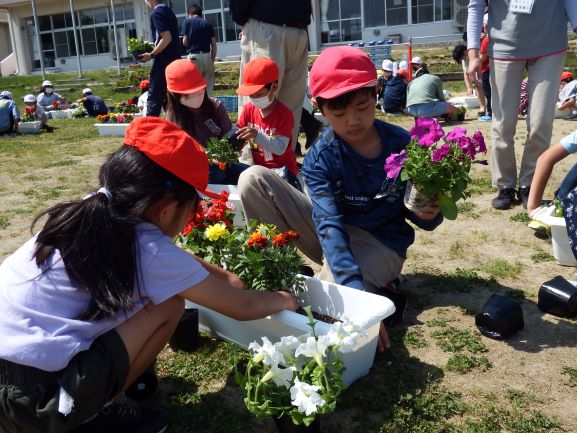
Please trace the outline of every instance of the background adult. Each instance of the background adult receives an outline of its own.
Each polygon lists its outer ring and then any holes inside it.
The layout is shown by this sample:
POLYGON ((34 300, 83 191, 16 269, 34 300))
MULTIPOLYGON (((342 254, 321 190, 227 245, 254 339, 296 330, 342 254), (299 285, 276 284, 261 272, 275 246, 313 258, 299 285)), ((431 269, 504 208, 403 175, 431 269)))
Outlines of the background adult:
MULTIPOLYGON (((310 23, 312 9, 311 0, 274 1, 266 0, 230 0, 230 9, 234 21, 242 27, 241 48, 241 72, 249 61, 259 57, 267 57, 273 60, 279 68, 278 89, 278 99, 292 111, 294 119, 292 138, 293 152, 296 147, 307 78, 308 42, 307 27, 310 23)), ((239 110, 249 100, 245 97, 239 97, 239 110)), ((242 75, 238 82, 242 83, 242 75)))
MULTIPOLYGON (((491 205, 496 209, 509 209, 520 201, 526 206, 537 159, 549 146, 551 139, 555 106, 558 94, 558 84, 567 46, 567 16, 573 29, 577 29, 577 2, 569 0, 532 1, 527 4, 519 1, 491 0, 488 4, 488 19, 489 37, 487 53, 490 61, 493 118, 492 122, 492 184, 500 190, 491 205), (528 132, 518 176, 517 171, 514 144, 521 88, 525 68, 528 74, 527 91, 529 100, 527 118, 528 132), (542 34, 545 29, 546 36, 542 34)), ((469 78, 481 75, 481 61, 479 53, 481 29, 486 0, 470 0, 467 30, 468 34, 469 78)))
POLYGON ((183 24, 181 34, 183 38, 182 42, 186 49, 189 58, 195 65, 207 83, 206 91, 209 96, 212 95, 215 80, 214 63, 216 58, 217 50, 216 40, 213 27, 209 22, 202 17, 202 8, 196 4, 191 6, 187 10, 188 16, 183 24))
POLYGON ((446 101, 443 93, 442 82, 440 78, 427 72, 412 80, 407 87, 407 99, 406 101, 408 113, 415 117, 425 117, 432 118, 441 116, 446 114, 453 116, 456 112, 456 107, 446 101))
POLYGON ((140 59, 145 62, 154 59, 150 75, 147 105, 147 116, 159 116, 165 101, 166 95, 166 88, 165 69, 171 62, 179 58, 179 36, 177 19, 171 8, 166 4, 164 0, 146 0, 146 4, 153 9, 150 17, 151 21, 151 30, 155 40, 155 47, 151 52, 142 54, 140 59))
POLYGON ((17 106, 13 100, 13 94, 9 91, 3 91, 0 95, 0 134, 10 134, 18 132, 18 124, 20 116, 19 111, 17 106))

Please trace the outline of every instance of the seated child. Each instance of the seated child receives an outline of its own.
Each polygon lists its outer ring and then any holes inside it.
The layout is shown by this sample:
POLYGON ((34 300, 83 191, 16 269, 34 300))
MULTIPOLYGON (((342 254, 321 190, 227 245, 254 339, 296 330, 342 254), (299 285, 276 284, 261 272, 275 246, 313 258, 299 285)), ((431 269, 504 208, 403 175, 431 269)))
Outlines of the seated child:
POLYGON ((141 91, 141 95, 138 97, 137 101, 137 105, 139 109, 143 116, 146 116, 147 112, 148 88, 149 90, 149 80, 144 80, 140 81, 139 87, 141 91))
POLYGON ((565 118, 572 119, 577 117, 573 115, 577 113, 577 80, 573 80, 573 75, 569 72, 565 71, 561 74, 560 85, 560 89, 555 115, 556 118, 565 118))
POLYGON ((382 74, 378 77, 377 88, 377 107, 384 111, 383 106, 383 102, 387 84, 393 77, 393 70, 394 66, 393 61, 389 59, 385 59, 382 63, 382 74))
MULTIPOLYGON (((42 84, 41 90, 37 97, 37 103, 43 108, 49 112, 52 108, 54 102, 60 103, 64 101, 63 97, 54 91, 54 87, 51 81, 45 79, 42 84)), ((52 116, 48 113, 49 118, 52 116)))
POLYGON ((84 88, 83 91, 83 97, 77 102, 82 103, 89 117, 96 117, 99 115, 104 115, 108 114, 108 108, 104 100, 100 97, 95 95, 90 88, 84 88))
POLYGON ((175 246, 172 239, 181 231, 199 202, 199 193, 207 193, 208 160, 202 147, 172 123, 158 116, 133 119, 127 129, 124 144, 103 163, 99 176, 99 189, 86 197, 57 204, 40 214, 47 219, 41 230, 0 265, 0 431, 20 433, 42 432, 61 433, 139 432, 160 433, 167 428, 166 414, 158 410, 132 407, 125 401, 105 405, 130 386, 153 361, 164 347, 178 324, 187 299, 239 320, 253 320, 286 309, 297 310, 296 297, 288 292, 261 292, 246 290, 241 280, 233 274, 206 262, 175 246))
POLYGON ((279 101, 276 96, 278 85, 279 70, 275 62, 267 58, 258 58, 247 63, 242 72, 242 83, 235 93, 244 96, 249 96, 250 100, 243 108, 242 112, 237 121, 238 130, 235 135, 242 140, 250 140, 252 146, 252 156, 254 164, 278 170, 283 178, 291 185, 302 192, 302 187, 297 177, 298 169, 296 158, 292 144, 292 132, 294 121, 292 113, 289 108, 279 101))
POLYGON ((26 111, 30 110, 30 112, 34 113, 36 120, 40 121, 42 125, 42 129, 44 129, 48 132, 53 132, 53 128, 48 125, 48 117, 45 111, 41 106, 37 104, 37 100, 35 96, 30 94, 24 96, 23 100, 25 104, 26 111))
POLYGON ((390 114, 400 114, 404 113, 406 105, 407 89, 407 85, 409 81, 409 71, 405 70, 399 70, 396 75, 389 80, 385 89, 382 107, 383 112, 390 114))
MULTIPOLYGON (((429 207, 417 214, 410 212, 403 203, 406 185, 400 178, 388 179, 384 169, 386 158, 392 153, 399 153, 411 141, 408 132, 397 126, 375 119, 376 86, 377 80, 375 68, 367 54, 355 47, 339 46, 325 49, 313 64, 310 75, 310 88, 317 106, 328 122, 320 138, 305 156, 302 170, 309 197, 287 186, 276 173, 254 166, 241 173, 238 186, 246 217, 274 224, 281 230, 291 229, 300 234, 296 244, 301 251, 314 262, 324 265, 320 277, 352 288, 391 295, 391 290, 383 289, 400 275, 408 248, 414 241, 415 232, 407 220, 426 230, 432 230, 443 221, 438 207, 429 207)), ((389 343, 383 325, 378 347, 382 350, 389 343)), ((404 305, 398 305, 398 317, 402 317, 404 305)))
POLYGON ((9 91, 2 91, 0 94, 0 134, 6 134, 8 135, 18 133, 18 125, 20 118, 19 110, 16 104, 13 100, 13 94, 9 91))

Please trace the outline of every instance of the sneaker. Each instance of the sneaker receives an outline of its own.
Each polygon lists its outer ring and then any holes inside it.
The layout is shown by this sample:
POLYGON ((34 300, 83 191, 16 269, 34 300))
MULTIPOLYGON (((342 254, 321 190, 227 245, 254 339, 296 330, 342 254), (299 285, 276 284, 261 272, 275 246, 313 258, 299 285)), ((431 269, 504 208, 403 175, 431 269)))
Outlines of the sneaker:
POLYGON ((530 187, 521 187, 518 192, 518 198, 519 200, 522 204, 525 209, 527 209, 527 205, 530 191, 530 187))
POLYGON ((479 121, 484 122, 488 122, 492 121, 492 117, 488 115, 483 115, 478 118, 479 121))
POLYGON ((505 210, 509 209, 519 203, 517 202, 516 192, 514 188, 500 188, 497 198, 496 196, 492 201, 492 208, 500 210, 505 210))
POLYGON ((70 433, 164 433, 168 425, 166 413, 160 410, 143 408, 137 405, 124 398, 115 401, 105 407, 93 418, 74 429, 70 433))

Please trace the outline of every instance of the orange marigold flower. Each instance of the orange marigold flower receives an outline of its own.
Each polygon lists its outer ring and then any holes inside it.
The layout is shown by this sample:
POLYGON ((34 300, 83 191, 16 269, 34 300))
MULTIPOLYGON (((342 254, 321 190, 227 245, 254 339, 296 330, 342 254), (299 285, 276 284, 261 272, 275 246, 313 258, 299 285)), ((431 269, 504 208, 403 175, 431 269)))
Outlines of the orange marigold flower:
POLYGON ((227 164, 223 162, 219 162, 218 164, 218 168, 221 170, 225 170, 227 166, 227 164))
POLYGON ((284 234, 288 240, 298 239, 299 238, 299 234, 296 232, 292 230, 287 230, 289 231, 284 232, 284 234))
POLYGON ((265 248, 268 244, 268 239, 266 236, 259 232, 253 232, 249 237, 247 244, 248 247, 252 247, 265 248))
POLYGON ((275 247, 282 247, 287 246, 290 240, 286 235, 285 233, 281 233, 273 238, 273 243, 275 247))

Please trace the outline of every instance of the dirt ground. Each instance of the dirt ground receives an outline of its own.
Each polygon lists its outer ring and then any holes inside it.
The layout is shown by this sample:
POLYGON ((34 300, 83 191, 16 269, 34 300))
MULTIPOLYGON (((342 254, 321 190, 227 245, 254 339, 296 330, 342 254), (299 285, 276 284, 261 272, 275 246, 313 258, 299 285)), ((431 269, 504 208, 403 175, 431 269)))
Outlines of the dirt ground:
MULTIPOLYGON (((456 221, 446 221, 434 232, 418 231, 404 268, 405 280, 401 288, 409 294, 409 305, 406 322, 410 329, 423 329, 429 343, 426 347, 409 349, 423 363, 442 368, 451 354, 440 350, 431 339, 426 324, 431 320, 441 317, 459 324, 459 328, 475 330, 474 316, 463 314, 461 306, 478 312, 492 293, 506 293, 510 291, 521 291, 526 297, 522 304, 525 323, 525 329, 503 342, 482 338, 488 349, 485 355, 494 366, 487 371, 462 374, 445 372, 442 382, 450 388, 460 390, 467 394, 499 392, 510 387, 537 395, 541 400, 539 407, 544 413, 557 416, 566 432, 577 432, 577 387, 567 386, 568 376, 562 372, 565 367, 577 369, 577 336, 575 320, 562 319, 542 313, 537 307, 537 294, 541 283, 557 275, 576 280, 574 268, 560 266, 554 261, 536 261, 530 257, 539 252, 552 254, 551 243, 535 237, 523 222, 515 221, 523 211, 521 205, 507 211, 494 211, 489 204, 496 193, 490 187, 490 167, 474 165, 473 178, 484 181, 480 191, 468 200, 467 210, 461 213, 456 221), (444 290, 440 287, 432 288, 432 283, 443 284, 442 275, 453 274, 459 268, 476 272, 482 283, 487 280, 487 287, 477 287, 472 290, 444 290), (492 267, 498 261, 505 266, 506 272, 491 283, 490 277, 495 273, 492 267)), ((30 212, 10 216, 10 224, 0 227, 0 261, 29 238, 30 212)), ((97 169, 105 154, 114 149, 115 144, 106 142, 101 152, 78 157, 83 162, 65 170, 69 173, 81 169, 80 185, 72 195, 80 195, 83 184, 95 185, 97 169)), ((17 207, 22 198, 21 176, 15 176, 9 169, 0 172, 0 198, 4 210, 17 207)), ((570 156, 557 165, 551 178, 545 197, 551 198, 564 173, 575 163, 575 158, 570 156)), ((577 128, 577 122, 556 119, 553 136, 554 143, 577 128)), ((467 119, 463 124, 470 133, 481 129, 490 145, 490 124, 467 119)), ((62 175, 63 168, 58 165, 41 169, 47 185, 62 175)), ((526 135, 525 121, 520 119, 516 136, 518 156, 526 135)), ((393 118, 393 122, 408 128, 412 122, 409 118, 393 118)), ((473 119, 475 112, 470 109, 466 116, 473 119)), ((56 201, 49 197, 46 204, 56 201)))

